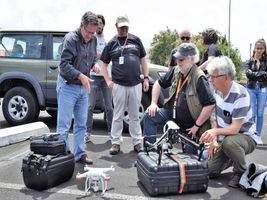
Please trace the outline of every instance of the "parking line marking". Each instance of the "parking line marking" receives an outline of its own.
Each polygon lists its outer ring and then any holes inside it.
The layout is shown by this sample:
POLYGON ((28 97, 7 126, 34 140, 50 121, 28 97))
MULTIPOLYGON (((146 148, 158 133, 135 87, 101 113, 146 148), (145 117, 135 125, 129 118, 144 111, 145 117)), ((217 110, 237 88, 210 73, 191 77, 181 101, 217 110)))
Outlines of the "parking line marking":
MULTIPOLYGON (((122 194, 112 193, 106 192, 104 195, 94 194, 90 197, 97 197, 112 199, 125 200, 146 200, 155 199, 160 200, 164 198, 156 198, 139 196, 128 195, 122 194)), ((45 192, 55 193, 64 194, 68 194, 80 196, 85 196, 85 195, 84 191, 77 190, 73 189, 61 188, 52 188, 44 191, 45 192)), ((21 190, 32 190, 23 185, 24 184, 8 183, 0 182, 0 188, 4 189, 21 190)), ((165 198, 163 199, 165 200, 169 200, 165 198)), ((33 189, 32 191, 34 191, 33 189)), ((87 196, 89 197, 91 196, 87 196)))
POLYGON ((30 150, 26 150, 23 152, 19 153, 14 156, 8 158, 10 159, 7 160, 12 160, 18 157, 20 157, 28 154, 29 152, 30 154, 30 150))

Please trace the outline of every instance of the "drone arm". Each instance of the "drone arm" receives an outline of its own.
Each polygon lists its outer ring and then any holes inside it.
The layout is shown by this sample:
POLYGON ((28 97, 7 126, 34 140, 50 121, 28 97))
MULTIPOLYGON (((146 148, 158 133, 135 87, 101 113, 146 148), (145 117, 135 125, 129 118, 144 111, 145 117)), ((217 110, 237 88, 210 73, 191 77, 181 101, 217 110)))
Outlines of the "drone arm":
POLYGON ((85 193, 86 195, 89 191, 91 186, 91 180, 89 176, 86 177, 85 186, 85 193))

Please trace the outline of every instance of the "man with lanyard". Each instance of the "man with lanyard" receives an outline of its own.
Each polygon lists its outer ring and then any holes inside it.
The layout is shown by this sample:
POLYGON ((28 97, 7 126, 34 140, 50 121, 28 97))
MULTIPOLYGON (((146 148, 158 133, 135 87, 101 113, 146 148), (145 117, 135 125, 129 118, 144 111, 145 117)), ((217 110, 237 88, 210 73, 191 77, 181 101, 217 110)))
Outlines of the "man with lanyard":
POLYGON ((177 61, 177 66, 171 68, 165 75, 155 82, 153 87, 151 104, 148 108, 144 117, 144 134, 148 142, 153 143, 156 141, 157 125, 164 125, 167 121, 172 120, 179 126, 182 131, 191 135, 193 139, 198 139, 204 131, 211 127, 209 119, 215 105, 215 100, 210 89, 208 81, 203 72, 195 64, 199 59, 199 53, 197 47, 191 43, 184 43, 177 47, 177 51, 174 55, 177 61), (170 87, 169 96, 163 108, 159 108, 157 104, 161 87, 166 88, 170 87))
POLYGON ((96 51, 97 41, 94 35, 98 24, 97 16, 91 12, 86 12, 82 17, 80 27, 76 30, 68 33, 64 38, 62 48, 61 60, 59 66, 59 73, 57 83, 58 114, 57 121, 57 131, 60 135, 60 139, 66 143, 66 150, 69 151, 70 149, 68 135, 69 137, 69 131, 72 123, 72 119, 74 116, 74 127, 73 131, 74 139, 74 153, 75 161, 84 164, 92 164, 93 162, 85 153, 84 136, 85 138, 88 106, 88 96, 90 92, 90 84, 93 80, 88 77, 89 71, 92 68, 95 72, 99 72, 99 67, 96 61, 96 51))
POLYGON ((149 89, 148 74, 148 68, 145 56, 147 55, 140 39, 135 35, 128 33, 129 25, 129 21, 127 16, 119 16, 116 21, 117 35, 111 39, 103 51, 101 58, 103 62, 102 69, 105 79, 109 88, 112 88, 113 101, 114 107, 114 112, 111 131, 111 140, 112 146, 110 150, 110 154, 114 155, 119 153, 123 127, 123 119, 125 110, 126 108, 129 115, 129 131, 132 138, 132 142, 134 147, 134 151, 139 152, 142 150, 141 142, 142 136, 140 122, 138 114, 139 112, 139 108, 141 104, 142 91, 140 64, 142 67, 144 78, 143 88, 145 92, 149 89), (107 68, 111 60, 112 62, 112 81, 109 75, 107 68))
MULTIPOLYGON (((93 123, 93 112, 96 104, 97 98, 97 92, 101 92, 104 99, 105 111, 106 119, 107 123, 108 133, 110 135, 112 120, 113 116, 112 95, 111 89, 108 87, 105 81, 104 77, 102 73, 95 73, 92 69, 90 72, 90 77, 95 81, 91 83, 91 91, 89 99, 89 106, 87 122, 87 134, 85 138, 85 143, 89 142, 90 140, 90 136, 92 131, 93 123)), ((103 32, 105 24, 105 19, 103 15, 98 14, 97 16, 98 20, 98 25, 96 33, 97 43, 97 55, 98 61, 97 61, 100 67, 102 66, 102 61, 99 59, 106 44, 103 32)))

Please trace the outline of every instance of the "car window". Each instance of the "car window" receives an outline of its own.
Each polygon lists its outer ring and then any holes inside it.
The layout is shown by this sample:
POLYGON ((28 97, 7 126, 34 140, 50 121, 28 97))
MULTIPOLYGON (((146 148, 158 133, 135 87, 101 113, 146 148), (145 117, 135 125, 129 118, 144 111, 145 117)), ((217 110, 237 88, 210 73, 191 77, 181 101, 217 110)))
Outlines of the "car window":
POLYGON ((63 36, 58 36, 54 35, 53 38, 53 59, 56 60, 60 60, 61 53, 62 49, 62 46, 63 36))
POLYGON ((44 53, 45 55, 44 35, 28 34, 6 34, 1 38, 0 49, 0 57, 24 58, 27 58, 40 59, 45 57, 44 53))

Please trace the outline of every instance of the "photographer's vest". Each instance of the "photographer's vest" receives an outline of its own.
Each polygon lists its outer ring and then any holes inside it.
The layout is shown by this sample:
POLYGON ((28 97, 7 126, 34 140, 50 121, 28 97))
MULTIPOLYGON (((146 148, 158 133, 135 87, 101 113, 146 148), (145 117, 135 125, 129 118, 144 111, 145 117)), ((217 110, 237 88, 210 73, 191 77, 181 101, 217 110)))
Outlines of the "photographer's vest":
MULTIPOLYGON (((199 77, 204 76, 205 76, 204 72, 195 65, 194 64, 188 75, 187 87, 185 92, 187 104, 191 115, 194 120, 196 121, 200 114, 203 108, 203 107, 200 103, 197 92, 196 88, 199 77)), ((169 90, 169 97, 166 101, 165 104, 167 103, 175 96, 178 85, 178 80, 183 78, 182 77, 182 73, 179 73, 179 68, 176 66, 172 80, 172 84, 169 90)), ((207 130, 211 128, 211 123, 209 118, 199 129, 197 136, 200 137, 201 134, 207 130)))

